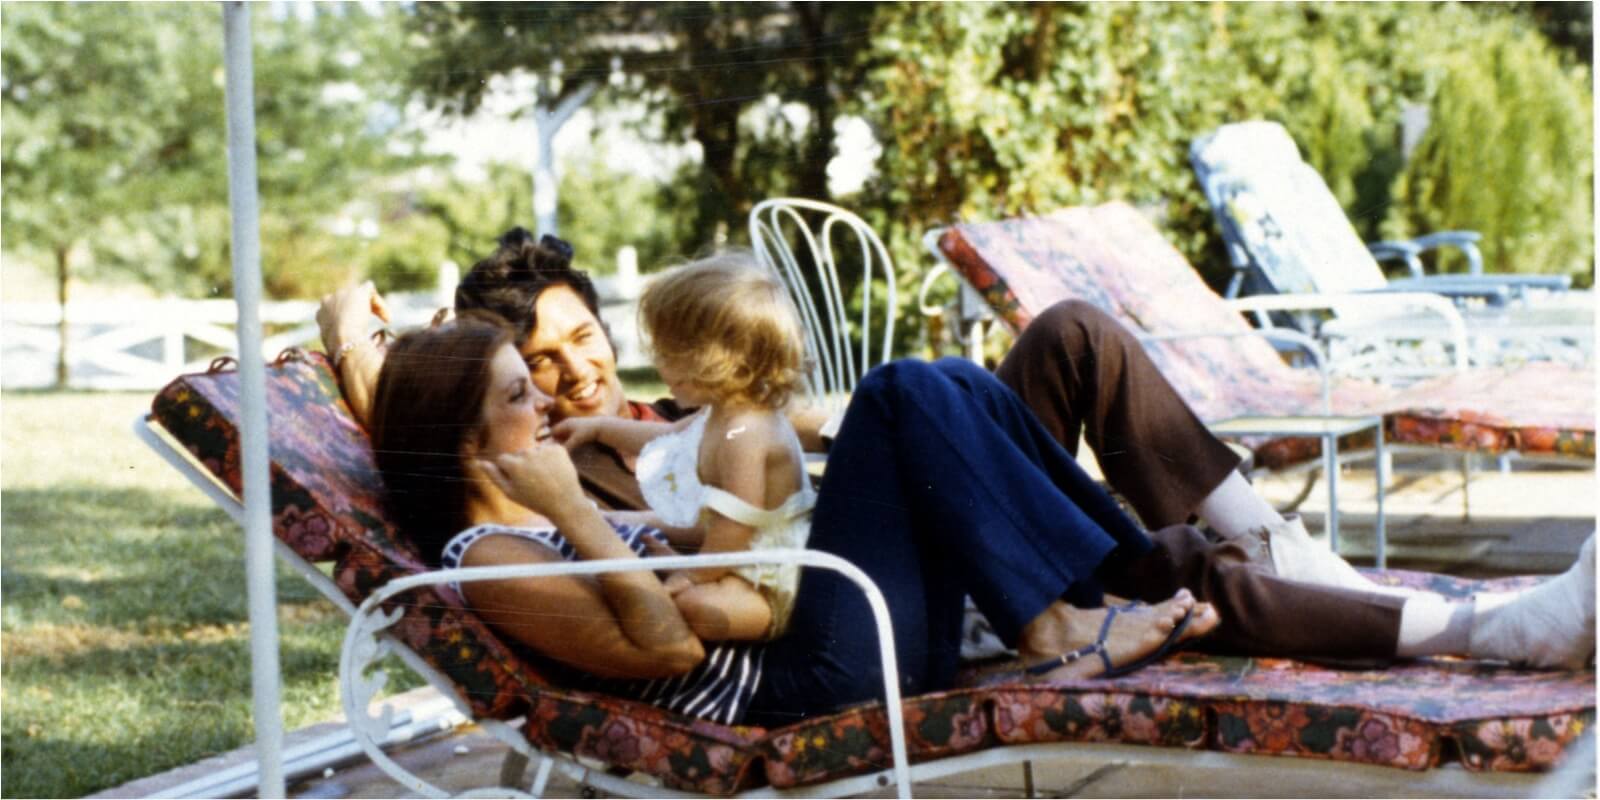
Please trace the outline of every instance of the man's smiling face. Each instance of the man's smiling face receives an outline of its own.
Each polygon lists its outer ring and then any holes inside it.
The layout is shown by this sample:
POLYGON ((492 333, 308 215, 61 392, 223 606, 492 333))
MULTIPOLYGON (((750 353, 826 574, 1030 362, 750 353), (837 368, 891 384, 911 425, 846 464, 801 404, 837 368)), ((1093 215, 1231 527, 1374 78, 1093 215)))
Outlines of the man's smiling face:
POLYGON ((625 397, 617 372, 614 351, 604 329, 578 293, 564 284, 555 284, 544 290, 535 301, 536 328, 519 349, 537 388, 555 400, 550 414, 554 421, 570 417, 605 415, 623 416, 625 397))

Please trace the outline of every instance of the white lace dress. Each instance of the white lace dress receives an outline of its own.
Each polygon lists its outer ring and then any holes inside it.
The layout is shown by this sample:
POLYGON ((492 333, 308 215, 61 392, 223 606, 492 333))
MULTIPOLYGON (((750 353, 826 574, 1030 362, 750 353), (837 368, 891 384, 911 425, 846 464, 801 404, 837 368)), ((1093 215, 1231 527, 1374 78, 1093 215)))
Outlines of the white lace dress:
MULTIPOLYGON (((655 438, 641 450, 636 471, 643 496, 653 510, 668 526, 691 527, 699 524, 708 510, 755 529, 749 549, 804 548, 809 535, 811 513, 817 495, 808 482, 776 509, 761 509, 724 490, 701 483, 698 472, 698 457, 709 414, 709 410, 698 413, 685 429, 655 438)), ((786 630, 798 588, 800 569, 797 565, 759 565, 735 568, 734 572, 752 583, 761 592, 772 608, 772 623, 765 638, 776 639, 786 630)))

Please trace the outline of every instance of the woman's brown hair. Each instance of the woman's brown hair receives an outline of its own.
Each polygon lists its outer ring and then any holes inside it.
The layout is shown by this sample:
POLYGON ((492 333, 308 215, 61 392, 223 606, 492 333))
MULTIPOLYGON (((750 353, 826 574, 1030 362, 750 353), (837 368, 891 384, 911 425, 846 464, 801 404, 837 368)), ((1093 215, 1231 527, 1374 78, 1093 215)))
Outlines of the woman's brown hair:
POLYGON ((484 314, 467 314, 447 323, 401 336, 388 350, 376 389, 369 427, 378 466, 385 483, 390 515, 427 564, 437 565, 445 543, 469 524, 466 516, 467 480, 462 468, 462 442, 478 433, 490 378, 490 362, 501 347, 511 344, 514 332, 505 324, 484 314))

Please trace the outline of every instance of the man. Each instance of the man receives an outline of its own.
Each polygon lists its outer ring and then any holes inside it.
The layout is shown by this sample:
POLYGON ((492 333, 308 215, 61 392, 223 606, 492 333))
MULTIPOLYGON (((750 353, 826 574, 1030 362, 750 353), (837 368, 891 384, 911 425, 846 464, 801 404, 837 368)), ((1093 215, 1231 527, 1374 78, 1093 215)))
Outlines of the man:
MULTIPOLYGON (((1238 457, 1210 434, 1156 369, 1139 344, 1121 325, 1087 303, 1069 302, 1051 307, 1025 330, 996 372, 1069 452, 1075 452, 1080 432, 1094 450, 1109 484, 1126 498, 1150 530, 1156 549, 1102 578, 1111 593, 1159 602, 1183 587, 1216 606, 1224 621, 1213 640, 1225 648, 1244 652, 1313 658, 1374 660, 1442 653, 1467 653, 1546 666, 1579 661, 1593 650, 1593 579, 1586 602, 1565 595, 1549 602, 1496 604, 1482 608, 1378 588, 1309 537, 1298 521, 1283 520, 1236 472, 1238 457), (1532 654, 1521 634, 1530 613, 1544 621, 1550 605, 1579 609, 1570 637, 1532 654), (1198 515, 1216 534, 1211 540, 1184 523, 1198 515)), ((671 421, 686 413, 667 399, 648 404, 627 400, 617 373, 614 350, 598 312, 598 296, 586 274, 571 267, 572 251, 565 242, 517 228, 503 236, 494 254, 475 265, 456 290, 455 310, 493 312, 512 324, 535 386, 555 400, 551 418, 600 415, 671 421)), ((350 408, 364 425, 382 361, 382 350, 365 336, 369 313, 387 319, 387 309, 370 282, 325 297, 317 317, 327 351, 334 355, 350 408)), ((585 491, 602 507, 618 510, 645 509, 630 459, 596 443, 572 452, 585 491)), ((790 412, 791 420, 808 450, 824 451, 826 414, 803 408, 790 412)))

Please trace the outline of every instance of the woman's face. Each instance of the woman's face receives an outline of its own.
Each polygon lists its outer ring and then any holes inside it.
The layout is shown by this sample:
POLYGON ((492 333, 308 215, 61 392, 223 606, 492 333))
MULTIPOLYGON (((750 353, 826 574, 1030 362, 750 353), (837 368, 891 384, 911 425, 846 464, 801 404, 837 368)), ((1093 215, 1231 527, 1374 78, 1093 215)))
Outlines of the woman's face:
POLYGON ((500 348, 491 359, 489 384, 482 411, 479 457, 492 458, 502 454, 525 450, 550 436, 547 415, 553 404, 552 399, 537 389, 531 382, 528 369, 516 349, 509 344, 500 348))

